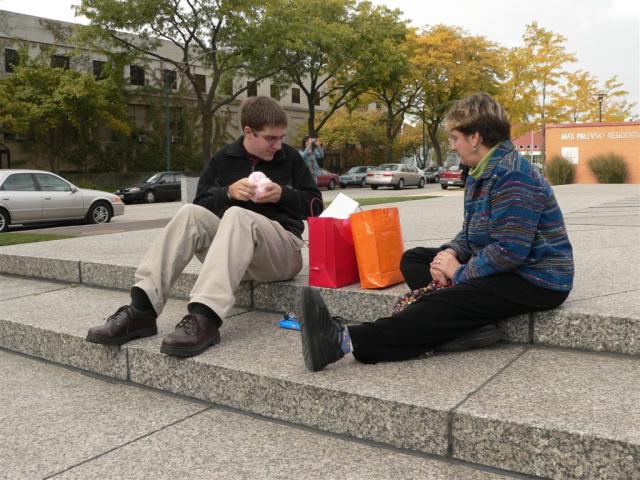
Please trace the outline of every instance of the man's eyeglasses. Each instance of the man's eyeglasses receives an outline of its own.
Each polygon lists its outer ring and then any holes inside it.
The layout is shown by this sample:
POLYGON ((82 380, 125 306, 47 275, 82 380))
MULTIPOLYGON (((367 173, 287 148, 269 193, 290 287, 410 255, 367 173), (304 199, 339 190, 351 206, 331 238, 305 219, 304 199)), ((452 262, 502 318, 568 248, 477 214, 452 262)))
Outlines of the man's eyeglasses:
POLYGON ((262 139, 267 143, 270 145, 274 145, 279 142, 283 142, 286 135, 278 136, 264 136, 253 133, 255 137, 258 137, 262 139))

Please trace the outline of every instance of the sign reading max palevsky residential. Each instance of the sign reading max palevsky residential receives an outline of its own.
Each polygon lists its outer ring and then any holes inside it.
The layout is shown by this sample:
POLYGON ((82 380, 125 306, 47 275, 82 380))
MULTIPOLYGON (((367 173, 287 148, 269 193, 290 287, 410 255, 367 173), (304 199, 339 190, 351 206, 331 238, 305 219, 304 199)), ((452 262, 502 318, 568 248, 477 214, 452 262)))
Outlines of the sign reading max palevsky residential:
POLYGON ((560 137, 563 140, 602 140, 606 139, 611 140, 640 139, 640 132, 636 131, 610 131, 608 132, 572 132, 562 133, 560 137))

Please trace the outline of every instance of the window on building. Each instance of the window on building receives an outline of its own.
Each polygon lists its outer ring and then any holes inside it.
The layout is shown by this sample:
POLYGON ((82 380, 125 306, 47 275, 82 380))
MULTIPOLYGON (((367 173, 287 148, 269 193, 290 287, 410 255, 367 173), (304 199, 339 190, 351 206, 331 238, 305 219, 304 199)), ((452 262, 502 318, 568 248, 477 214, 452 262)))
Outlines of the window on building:
POLYGON ((247 95, 248 97, 252 97, 257 96, 257 82, 253 81, 249 81, 248 83, 247 81, 247 95))
POLYGON ((145 86, 145 74, 144 67, 139 66, 135 65, 130 65, 130 85, 145 86))
POLYGON ((132 104, 128 104, 128 115, 136 130, 142 131, 146 131, 151 129, 150 117, 149 112, 149 105, 132 104))
POLYGON ((292 103, 296 104, 300 104, 300 89, 298 88, 292 88, 291 91, 292 99, 292 103))
POLYGON ((314 104, 317 106, 321 105, 320 104, 320 92, 315 92, 314 97, 314 104))
POLYGON ((281 96, 280 88, 278 85, 272 84, 270 86, 270 94, 271 98, 278 100, 280 100, 281 96))
POLYGON ((13 72, 15 67, 19 64, 19 56, 17 50, 5 48, 4 52, 5 58, 5 72, 13 72))
POLYGON ((105 77, 105 67, 106 63, 105 61, 93 60, 92 62, 93 74, 94 78, 99 79, 101 79, 105 77))
POLYGON ((199 92, 206 93, 207 89, 206 84, 206 75, 200 74, 195 74, 195 80, 196 90, 199 92))
POLYGON ((177 90, 177 73, 175 70, 171 70, 165 69, 163 72, 164 89, 168 89, 177 90))
POLYGON ((60 55, 52 55, 51 58, 51 67, 58 68, 62 68, 66 70, 69 69, 69 65, 70 65, 68 56, 60 55))

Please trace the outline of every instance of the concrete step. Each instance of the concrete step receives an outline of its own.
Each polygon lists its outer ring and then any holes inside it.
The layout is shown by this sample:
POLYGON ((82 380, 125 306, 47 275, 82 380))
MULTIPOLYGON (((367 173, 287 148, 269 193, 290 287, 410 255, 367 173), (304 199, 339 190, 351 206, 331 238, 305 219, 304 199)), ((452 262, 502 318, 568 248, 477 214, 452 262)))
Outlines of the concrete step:
POLYGON ((272 479, 378 479, 505 480, 522 476, 486 469, 460 462, 403 452, 368 442, 359 442, 258 417, 134 385, 94 376, 5 351, 0 351, 0 402, 10 415, 4 417, 0 436, 4 443, 0 451, 1 477, 8 479, 36 478, 69 479, 200 479, 265 478, 272 479))
POLYGON ((173 393, 312 428, 395 447, 529 475, 561 479, 585 478, 640 479, 640 359, 633 356, 588 353, 525 345, 500 345, 495 348, 429 357, 406 362, 362 366, 350 356, 314 375, 303 367, 299 333, 277 328, 278 314, 237 308, 222 328, 223 343, 192 359, 177 359, 158 353, 162 334, 168 333, 185 312, 186 302, 172 298, 159 320, 160 335, 115 348, 85 342, 86 328, 96 324, 128 300, 127 292, 3 276, 0 280, 0 347, 173 393))
MULTIPOLYGON (((558 309, 516 317, 499 325, 507 342, 556 346, 588 351, 598 351, 640 355, 640 305, 636 300, 640 287, 640 280, 633 263, 627 255, 609 248, 615 263, 617 282, 605 282, 602 272, 612 269, 609 258, 602 258, 587 251, 589 270, 597 272, 598 278, 585 274, 576 279, 576 287, 566 303, 558 309)), ((0 248, 0 273, 68 282, 90 286, 128 290, 134 281, 134 272, 157 231, 151 230, 47 242, 40 244, 27 244, 0 248)), ((365 290, 356 284, 340 289, 322 289, 331 310, 353 322, 367 321, 387 315, 398 297, 408 290, 404 284, 381 290, 365 290)), ((280 312, 288 310, 296 311, 301 288, 308 284, 308 252, 306 248, 303 252, 305 264, 300 275, 291 281, 267 283, 243 282, 236 293, 236 306, 280 312)), ((197 277, 201 264, 194 259, 179 278, 172 292, 174 298, 186 299, 197 277)), ((582 235, 592 244, 597 241, 607 244, 611 239, 599 240, 598 233, 583 230, 582 235)), ((408 248, 422 242, 406 242, 408 248)))

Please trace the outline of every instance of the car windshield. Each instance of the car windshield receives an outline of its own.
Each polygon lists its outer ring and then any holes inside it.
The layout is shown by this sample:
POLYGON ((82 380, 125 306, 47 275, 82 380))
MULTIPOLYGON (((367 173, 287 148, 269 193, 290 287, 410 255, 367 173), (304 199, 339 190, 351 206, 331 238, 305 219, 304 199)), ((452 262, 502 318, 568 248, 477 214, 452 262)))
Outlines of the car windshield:
POLYGON ((377 167, 377 170, 384 171, 395 171, 399 170, 400 166, 396 164, 382 164, 377 167))
POLYGON ((454 172, 461 170, 459 169, 461 168, 457 165, 452 165, 454 166, 449 167, 449 171, 454 172))
POLYGON ((346 173, 352 173, 350 174, 359 173, 364 173, 367 171, 367 167, 353 167, 346 173))
POLYGON ((160 178, 162 174, 160 173, 156 173, 147 179, 146 182, 149 183, 157 182, 160 178))

